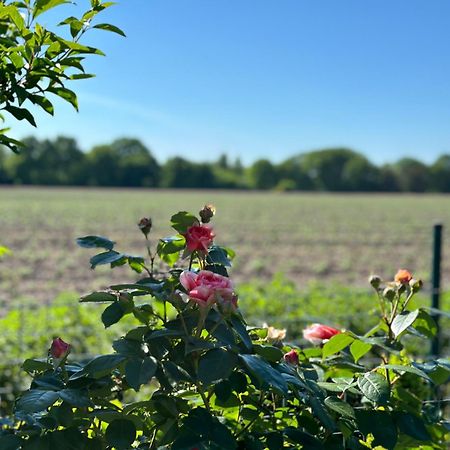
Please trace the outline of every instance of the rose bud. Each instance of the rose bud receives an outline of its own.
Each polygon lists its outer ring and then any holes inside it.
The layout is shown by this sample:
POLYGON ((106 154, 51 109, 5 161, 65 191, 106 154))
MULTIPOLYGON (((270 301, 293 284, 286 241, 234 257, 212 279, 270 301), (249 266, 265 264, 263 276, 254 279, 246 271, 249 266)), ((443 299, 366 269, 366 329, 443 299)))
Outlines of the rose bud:
POLYGON ((381 278, 377 275, 371 275, 369 278, 369 282, 372 286, 374 289, 378 289, 381 283, 381 278))
POLYGON ((213 242, 215 236, 212 230, 209 226, 205 225, 194 225, 189 227, 184 235, 188 251, 191 252, 197 251, 206 255, 208 252, 208 248, 213 242))
POLYGON ((270 342, 279 342, 286 338, 286 329, 277 329, 271 326, 266 325, 265 328, 267 328, 267 335, 266 340, 270 342))
POLYGON ((66 357, 70 352, 71 346, 60 338, 59 337, 53 339, 50 349, 50 354, 53 358, 57 359, 61 359, 66 357))
POLYGON ((341 333, 341 331, 331 327, 321 324, 316 323, 309 326, 303 330, 303 337, 307 340, 314 344, 321 344, 328 340, 335 335, 341 333))
POLYGON ((423 287, 423 283, 421 279, 417 280, 413 278, 409 281, 409 285, 412 290, 412 292, 417 293, 423 287))
POLYGON ((396 283, 405 284, 409 283, 412 278, 413 278, 411 273, 408 270, 404 269, 400 269, 396 274, 394 279, 396 283))
POLYGON ((207 206, 206 204, 203 208, 199 213, 201 220, 202 223, 209 223, 211 219, 215 214, 215 208, 213 205, 209 204, 207 206))
POLYGON ((150 233, 152 226, 152 222, 151 218, 147 218, 144 217, 139 221, 138 226, 139 228, 145 236, 146 238, 149 233, 150 233))
POLYGON ((392 301, 394 299, 396 292, 392 287, 386 287, 383 291, 383 297, 387 299, 388 301, 392 301))
POLYGON ((298 365, 299 361, 299 357, 297 351, 293 349, 292 350, 285 354, 284 353, 284 358, 283 356, 285 362, 292 365, 298 365))

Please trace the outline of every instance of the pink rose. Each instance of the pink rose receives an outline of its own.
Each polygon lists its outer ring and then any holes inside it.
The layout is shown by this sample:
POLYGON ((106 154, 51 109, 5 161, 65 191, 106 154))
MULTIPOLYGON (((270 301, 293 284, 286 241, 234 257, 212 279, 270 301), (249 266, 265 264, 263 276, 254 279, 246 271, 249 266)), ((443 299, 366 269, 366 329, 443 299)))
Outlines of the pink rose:
POLYGON ((208 254, 208 248, 212 243, 215 236, 213 232, 212 228, 206 225, 194 225, 189 227, 184 235, 186 242, 187 248, 190 252, 197 251, 204 254, 208 254))
POLYGON ((299 361, 299 359, 298 354, 296 350, 292 349, 292 350, 285 354, 284 357, 285 362, 289 363, 287 364, 298 365, 299 361))
POLYGON ((61 359, 65 357, 69 354, 71 346, 60 338, 59 337, 54 339, 53 340, 50 349, 50 353, 53 358, 57 359, 61 359))
POLYGON ((410 282, 410 281, 413 277, 411 273, 408 270, 404 269, 400 269, 396 274, 394 280, 399 283, 404 284, 406 284, 410 282))
POLYGON ((221 275, 206 270, 202 270, 197 274, 191 271, 185 271, 180 274, 180 282, 185 289, 192 300, 201 306, 205 306, 217 303, 226 309, 235 309, 237 306, 237 297, 230 279, 221 275))
POLYGON ((320 344, 329 339, 335 335, 341 333, 341 331, 331 327, 324 325, 315 323, 309 326, 303 330, 303 337, 307 340, 314 344, 320 344))

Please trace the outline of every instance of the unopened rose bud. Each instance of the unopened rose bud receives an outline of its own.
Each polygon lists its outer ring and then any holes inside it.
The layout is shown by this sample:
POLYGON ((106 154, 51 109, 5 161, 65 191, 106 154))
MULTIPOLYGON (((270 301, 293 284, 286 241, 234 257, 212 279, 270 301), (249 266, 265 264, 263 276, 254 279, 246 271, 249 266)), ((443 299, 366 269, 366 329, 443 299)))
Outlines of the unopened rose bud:
POLYGON ((394 298, 396 294, 396 291, 391 287, 386 287, 383 291, 383 297, 385 297, 388 301, 392 301, 394 298))
POLYGON ((423 284, 422 280, 419 279, 419 280, 413 278, 409 281, 409 285, 412 290, 413 293, 420 291, 423 286, 423 284))
POLYGON ((284 360, 289 364, 294 365, 298 365, 299 361, 299 357, 297 351, 293 349, 292 350, 285 354, 284 355, 284 360))
POLYGON ((152 226, 152 222, 151 218, 146 218, 144 217, 139 221, 138 226, 139 228, 146 237, 150 233, 152 226))
POLYGON ((408 270, 404 269, 400 269, 396 274, 394 280, 398 283, 405 284, 409 283, 412 278, 413 278, 411 273, 408 270))
POLYGON ((50 354, 53 358, 57 359, 61 359, 65 357, 69 354, 71 348, 70 344, 67 343, 62 340, 60 337, 53 339, 50 349, 50 354))
POLYGON ((369 282, 372 286, 374 289, 378 289, 380 285, 382 280, 381 279, 378 275, 371 275, 369 278, 369 282))
POLYGON ((212 217, 214 216, 215 212, 215 208, 213 205, 209 204, 207 205, 205 205, 201 211, 199 213, 201 220, 202 223, 209 223, 212 217))

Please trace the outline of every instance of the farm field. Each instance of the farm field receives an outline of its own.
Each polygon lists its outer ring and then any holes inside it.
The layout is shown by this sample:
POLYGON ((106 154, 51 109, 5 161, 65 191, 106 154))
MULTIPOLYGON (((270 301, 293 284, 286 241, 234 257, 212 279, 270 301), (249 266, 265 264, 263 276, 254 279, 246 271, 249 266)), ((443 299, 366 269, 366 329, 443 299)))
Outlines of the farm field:
POLYGON ((0 193, 0 243, 9 247, 14 253, 0 261, 0 303, 9 307, 11 301, 18 298, 48 303, 63 291, 86 292, 116 282, 130 280, 129 268, 117 268, 112 271, 105 267, 89 270, 91 251, 76 247, 75 237, 91 234, 104 235, 117 242, 117 249, 144 256, 143 238, 136 225, 141 216, 151 216, 154 222, 152 234, 155 238, 173 234, 168 224, 170 215, 180 210, 196 212, 206 203, 213 203, 218 211, 213 223, 218 243, 232 248, 238 252, 233 271, 237 283, 255 280, 268 280, 281 271, 301 289, 314 281, 328 285, 335 283, 366 287, 369 273, 377 273, 384 277, 392 276, 399 267, 406 267, 427 281, 431 262, 432 224, 439 220, 445 225, 443 277, 445 289, 450 281, 450 265, 444 254, 450 240, 450 196, 436 195, 322 194, 215 191, 172 191, 104 189, 1 188, 0 193))

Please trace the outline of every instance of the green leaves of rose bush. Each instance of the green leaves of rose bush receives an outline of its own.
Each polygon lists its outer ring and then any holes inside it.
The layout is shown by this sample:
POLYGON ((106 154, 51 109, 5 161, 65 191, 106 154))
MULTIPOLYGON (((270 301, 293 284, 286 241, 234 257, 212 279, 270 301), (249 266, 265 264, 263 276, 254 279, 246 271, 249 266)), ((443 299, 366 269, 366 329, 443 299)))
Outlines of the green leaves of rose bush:
MULTIPOLYGON (((77 436, 78 448, 101 448, 200 449, 349 449, 359 449, 381 445, 385 448, 418 448, 423 444, 446 449, 446 431, 440 417, 426 405, 437 384, 446 382, 450 375, 450 365, 445 360, 416 364, 408 357, 401 343, 409 334, 432 335, 434 327, 426 311, 406 312, 395 322, 393 338, 387 334, 383 324, 362 337, 348 331, 335 335, 320 348, 297 348, 299 366, 286 363, 282 356, 293 346, 269 340, 267 330, 249 327, 238 310, 223 314, 217 309, 201 309, 189 302, 179 282, 180 272, 190 263, 195 269, 203 266, 227 276, 233 254, 228 248, 212 246, 202 260, 186 257, 184 233, 189 226, 199 221, 194 215, 183 212, 172 217, 172 224, 178 236, 157 241, 158 271, 135 282, 121 284, 84 296, 81 302, 107 304, 100 317, 105 327, 114 327, 127 316, 133 324, 123 336, 112 343, 115 352, 55 369, 45 360, 27 361, 25 366, 34 378, 30 389, 17 402, 17 418, 28 417, 19 437, 11 429, 0 435, 0 445, 13 437, 15 447, 26 449, 29 443, 57 442, 64 448, 74 444, 73 436, 77 436), (146 393, 139 402, 133 395, 136 391, 146 393)), ((105 237, 87 236, 79 241, 82 246, 114 252, 115 244, 105 237)), ((148 261, 142 258, 141 267, 148 270, 148 261)))

